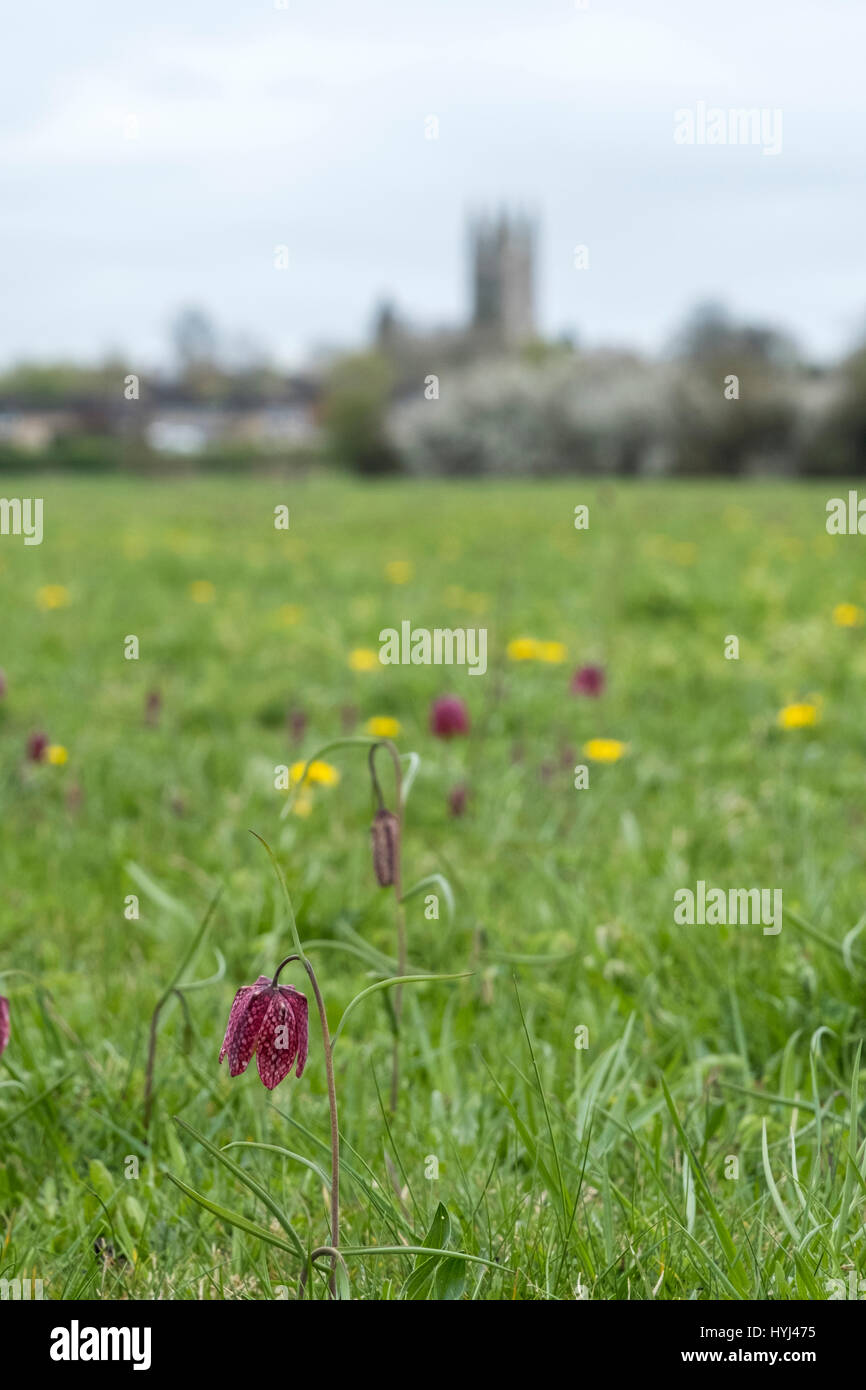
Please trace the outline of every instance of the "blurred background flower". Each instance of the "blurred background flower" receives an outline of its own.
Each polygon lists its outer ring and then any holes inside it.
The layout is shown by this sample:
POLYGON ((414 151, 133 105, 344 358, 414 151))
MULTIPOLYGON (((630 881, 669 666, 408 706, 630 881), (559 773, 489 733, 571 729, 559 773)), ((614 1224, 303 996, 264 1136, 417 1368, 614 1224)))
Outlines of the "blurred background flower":
POLYGON ((623 742, 615 739, 605 738, 594 738, 586 742, 583 746, 583 753, 592 761, 604 763, 610 763, 618 761, 627 752, 627 745, 623 742))
POLYGON ((433 701, 430 714, 430 730, 438 737, 449 739, 455 735, 468 734, 470 726, 468 711, 465 702, 457 696, 442 696, 433 701))
POLYGON ((573 694, 595 698, 601 695, 605 686, 605 672, 601 666, 589 664, 577 669, 572 678, 570 689, 573 694))

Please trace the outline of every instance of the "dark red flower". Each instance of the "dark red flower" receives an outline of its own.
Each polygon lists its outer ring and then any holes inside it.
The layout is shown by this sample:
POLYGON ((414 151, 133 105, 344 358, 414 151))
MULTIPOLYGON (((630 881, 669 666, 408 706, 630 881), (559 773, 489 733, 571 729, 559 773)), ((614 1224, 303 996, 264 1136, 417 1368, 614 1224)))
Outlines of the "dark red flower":
POLYGON ((8 1043, 10 1035, 10 1015, 9 1002, 7 998, 0 996, 0 1054, 1 1056, 8 1043))
POLYGON ((449 810, 452 816, 459 817, 463 815, 465 811, 468 799, 468 789, 465 784, 457 784, 450 791, 448 797, 449 810))
POLYGON ((36 762, 43 761, 50 742, 48 735, 43 732, 39 731, 30 735, 27 742, 27 756, 29 760, 36 762))
POLYGON ((297 1056, 296 1077, 302 1076, 308 1049, 308 1007, 306 997, 290 986, 275 986, 270 978, 261 975, 253 985, 241 987, 235 996, 219 1057, 219 1063, 228 1053, 231 1076, 242 1075, 255 1053, 260 1078, 266 1088, 272 1090, 288 1075, 297 1056))
POLYGON ((430 729, 433 734, 446 739, 458 735, 468 734, 470 726, 468 711, 463 700, 455 696, 442 696, 433 702, 430 715, 430 729))
POLYGON ((595 665, 585 665, 575 672, 571 682, 571 692, 576 695, 583 695, 595 698, 601 695, 605 686, 605 673, 602 667, 595 665))

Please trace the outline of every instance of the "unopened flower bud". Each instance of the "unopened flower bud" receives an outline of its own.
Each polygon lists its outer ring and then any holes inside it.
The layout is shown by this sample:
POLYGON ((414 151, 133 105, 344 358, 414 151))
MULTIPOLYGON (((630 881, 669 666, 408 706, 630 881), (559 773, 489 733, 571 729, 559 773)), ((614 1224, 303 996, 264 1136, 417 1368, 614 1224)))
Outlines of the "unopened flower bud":
POLYGON ((383 887, 393 886, 399 843, 399 822, 397 816, 383 807, 376 813, 371 828, 373 863, 378 884, 383 887))

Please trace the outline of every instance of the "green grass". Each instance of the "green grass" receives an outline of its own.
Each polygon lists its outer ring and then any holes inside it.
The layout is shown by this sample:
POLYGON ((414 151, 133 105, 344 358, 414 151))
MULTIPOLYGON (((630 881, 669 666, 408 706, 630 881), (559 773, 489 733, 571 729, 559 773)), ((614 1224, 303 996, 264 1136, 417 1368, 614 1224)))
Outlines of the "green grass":
MULTIPOLYGON (((865 1273, 866 1125, 857 1067, 864 1026, 864 782, 866 630, 833 625, 836 603, 866 604, 862 538, 826 536, 824 504, 843 487, 625 484, 359 485, 337 480, 160 482, 40 480, 46 535, 40 548, 0 536, 0 660, 9 688, 0 706, 0 991, 12 1000, 12 1040, 0 1063, 0 1277, 41 1277, 47 1297, 294 1298, 305 1252, 328 1241, 328 1112, 321 1042, 312 1020, 309 1069, 267 1094, 252 1069, 233 1081, 216 1059, 233 993, 292 950, 277 884, 253 828, 275 848, 335 1027, 354 995, 395 970, 394 900, 374 881, 368 844, 372 805, 364 749, 335 750, 340 785, 316 788, 309 816, 285 815, 273 772, 377 714, 400 720, 399 749, 421 757, 406 809, 405 885, 441 873, 454 892, 454 912, 425 919, 423 892, 407 904, 410 973, 472 973, 467 979, 405 986, 399 1110, 388 1113, 393 1021, 391 991, 373 992, 352 1011, 335 1053, 344 1165, 342 1238, 352 1298, 827 1298, 830 1280, 865 1273), (487 626, 489 674, 408 666, 353 672, 347 655, 407 617, 418 627, 487 626), (672 893, 696 883, 784 890, 785 928, 675 926, 672 893), (187 995, 189 1027, 173 995, 161 1014, 150 1145, 141 1125, 149 1021, 220 884, 223 892, 187 980, 213 980, 187 995), (472 736, 444 745, 427 731, 430 699, 452 690, 469 702, 472 736), (575 791, 573 769, 590 737, 624 739, 629 751, 617 764, 591 766, 589 789, 575 791), (507 641, 524 635, 566 643, 567 664, 506 661, 507 641), (571 697, 568 679, 583 660, 604 663, 609 688, 599 701, 571 697), (25 739, 39 727, 69 751, 64 767, 25 763, 25 739), (778 709, 814 694, 823 702, 816 728, 780 731, 778 709), (199 1206, 166 1173, 249 1223, 243 1230, 199 1206), (447 793, 460 781, 471 789, 465 816, 450 817, 447 793), (36 591, 63 584, 69 605, 42 612, 36 591), (146 727, 143 704, 153 687, 163 695, 159 727, 146 727), (425 1242, 484 1262, 400 1253, 425 1242), (299 743, 287 731, 287 708, 308 716, 299 743), (408 583, 390 583, 385 565, 410 561, 408 583), (291 530, 274 530, 273 507, 291 506, 291 530), (213 602, 193 603, 190 584, 213 584, 213 602), (578 502, 590 504, 589 532, 572 527, 578 502), (723 659, 726 635, 739 636, 740 660, 723 659), (129 634, 140 638, 140 660, 123 660, 129 634), (124 918, 127 895, 139 895, 140 920, 124 918), (102 1236, 115 1258, 93 1253, 102 1236)), ((308 1283, 307 1296, 327 1298, 327 1264, 308 1283)), ((30 483, 4 480, 5 496, 30 495, 30 483)))

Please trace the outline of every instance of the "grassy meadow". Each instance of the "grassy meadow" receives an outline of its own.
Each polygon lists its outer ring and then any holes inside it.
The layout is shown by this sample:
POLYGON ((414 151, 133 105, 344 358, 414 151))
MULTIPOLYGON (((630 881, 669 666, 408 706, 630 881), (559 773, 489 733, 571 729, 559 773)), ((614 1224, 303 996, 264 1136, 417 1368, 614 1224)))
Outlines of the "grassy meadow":
MULTIPOLYGON (((336 747, 322 758, 338 775, 299 793, 275 788, 275 773, 377 719, 398 720, 398 750, 419 755, 404 814, 403 888, 439 875, 405 902, 409 973, 463 976, 403 986, 398 1109, 389 1109, 395 991, 376 990, 354 1006, 334 1051, 342 1150, 341 1293, 356 1299, 820 1299, 865 1273, 866 1136, 858 1069, 866 1006, 864 717, 866 573, 861 538, 826 535, 825 502, 848 485, 615 483, 362 483, 317 476, 297 481, 4 479, 5 496, 44 496, 44 543, 0 536, 0 817, 0 993, 10 1000, 11 1038, 0 1062, 0 1278, 41 1278, 47 1298, 294 1299, 311 1249, 328 1245, 329 1117, 322 1046, 311 995, 308 1069, 266 1092, 254 1067, 233 1080, 216 1061, 234 993, 293 951, 278 882, 253 829, 274 848, 335 1029, 354 996, 398 972, 394 894, 374 881, 368 833, 374 807, 364 746, 336 747), (380 628, 487 628, 488 672, 371 662, 380 628), (784 891, 784 929, 674 923, 673 894, 697 883, 784 891), (467 701, 472 730, 447 742, 429 732, 430 701, 451 692, 467 701), (151 1125, 144 1133, 145 1072, 152 1012, 182 966, 183 999, 171 993, 159 1017, 151 1125), (575 668, 602 665, 607 687, 598 699, 569 692, 575 668), (581 750, 595 738, 625 744, 615 762, 594 761, 581 750), (218 888, 223 889, 193 959, 184 960, 218 888), (52 757, 27 758, 28 738, 45 732, 52 757), (589 530, 574 529, 575 505, 589 505, 589 530), (290 506, 290 529, 274 529, 277 505, 290 506), (587 765, 589 786, 575 788, 575 766, 587 765), (727 637, 739 638, 739 659, 725 659, 727 637)), ((328 1260, 317 1260, 304 1295, 328 1298, 328 1260)), ((294 965, 282 977, 310 995, 304 972, 294 965)), ((378 762, 387 801, 393 784, 386 758, 378 762)))

